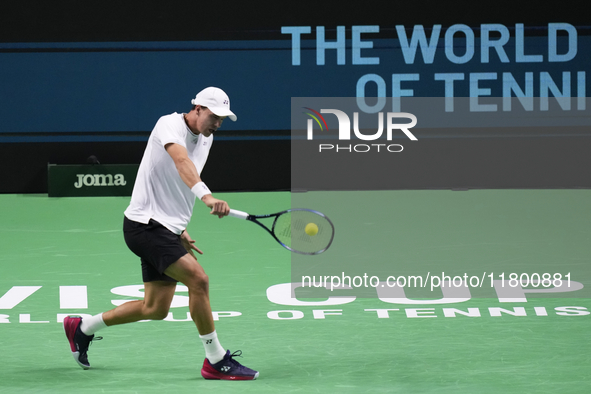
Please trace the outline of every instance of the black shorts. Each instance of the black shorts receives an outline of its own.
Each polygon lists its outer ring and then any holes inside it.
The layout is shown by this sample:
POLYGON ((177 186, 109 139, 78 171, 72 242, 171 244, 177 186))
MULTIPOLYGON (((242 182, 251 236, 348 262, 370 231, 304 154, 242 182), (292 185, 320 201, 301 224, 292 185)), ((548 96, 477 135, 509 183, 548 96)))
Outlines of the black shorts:
POLYGON ((176 280, 164 274, 164 271, 172 264, 188 253, 181 243, 180 236, 175 234, 156 221, 150 220, 148 224, 139 223, 124 217, 124 221, 123 228, 125 241, 130 250, 141 259, 143 282, 160 281, 170 281, 177 282, 176 280))

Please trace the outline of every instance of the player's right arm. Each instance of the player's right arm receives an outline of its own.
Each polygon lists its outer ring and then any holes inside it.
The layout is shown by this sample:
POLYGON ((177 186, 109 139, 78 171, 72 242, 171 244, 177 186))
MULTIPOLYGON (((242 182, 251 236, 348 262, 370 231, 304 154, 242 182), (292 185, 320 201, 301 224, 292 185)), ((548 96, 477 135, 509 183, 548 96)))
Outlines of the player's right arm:
MULTIPOLYGON (((173 160, 180 176, 183 181, 189 188, 193 188, 196 184, 202 181, 193 162, 189 158, 186 148, 179 144, 173 143, 169 143, 164 146, 167 152, 173 160)), ((227 202, 214 198, 211 194, 207 194, 202 197, 202 201, 210 208, 212 209, 211 213, 220 217, 226 216, 229 212, 230 209, 227 202)))

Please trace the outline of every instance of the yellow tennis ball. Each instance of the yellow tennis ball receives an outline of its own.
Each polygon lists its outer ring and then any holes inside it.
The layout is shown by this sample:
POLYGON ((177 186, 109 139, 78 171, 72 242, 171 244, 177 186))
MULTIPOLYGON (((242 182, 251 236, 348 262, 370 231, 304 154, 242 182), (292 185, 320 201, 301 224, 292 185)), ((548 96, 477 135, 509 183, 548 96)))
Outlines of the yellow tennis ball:
POLYGON ((305 233, 310 236, 313 236, 317 234, 318 232, 318 226, 314 223, 308 223, 305 227, 305 233))

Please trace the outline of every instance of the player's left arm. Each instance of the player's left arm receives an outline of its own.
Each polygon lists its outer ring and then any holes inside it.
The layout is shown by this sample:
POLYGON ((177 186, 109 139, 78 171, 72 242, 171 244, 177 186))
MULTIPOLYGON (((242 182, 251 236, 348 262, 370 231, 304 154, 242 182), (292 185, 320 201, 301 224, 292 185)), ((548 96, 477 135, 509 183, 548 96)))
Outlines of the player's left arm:
MULTIPOLYGON (((189 158, 186 148, 180 144, 170 143, 165 145, 166 150, 173 160, 180 176, 183 181, 189 188, 193 188, 198 183, 202 181, 194 164, 189 158)), ((211 213, 221 218, 229 213, 230 209, 226 201, 221 200, 214 198, 211 194, 207 194, 200 199, 211 209, 211 213)))

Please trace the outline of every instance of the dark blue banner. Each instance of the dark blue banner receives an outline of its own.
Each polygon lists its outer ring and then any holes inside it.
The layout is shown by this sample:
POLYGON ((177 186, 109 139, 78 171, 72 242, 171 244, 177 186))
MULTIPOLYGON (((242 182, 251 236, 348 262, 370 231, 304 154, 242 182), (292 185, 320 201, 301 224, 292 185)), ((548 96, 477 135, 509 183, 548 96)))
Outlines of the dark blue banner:
POLYGON ((551 23, 546 26, 487 24, 475 27, 459 24, 444 28, 439 25, 421 26, 343 26, 328 28, 321 26, 283 26, 284 40, 254 41, 72 43, 0 43, 0 142, 145 140, 159 116, 174 112, 187 112, 191 106, 190 101, 204 86, 222 87, 230 96, 232 109, 238 116, 238 122, 225 121, 222 129, 232 132, 245 131, 244 138, 279 138, 277 131, 290 130, 290 103, 292 97, 368 97, 366 104, 369 111, 380 112, 378 97, 493 97, 550 97, 550 105, 556 105, 567 114, 582 110, 576 100, 587 96, 587 78, 591 63, 591 36, 586 36, 588 28, 562 23, 551 23))

